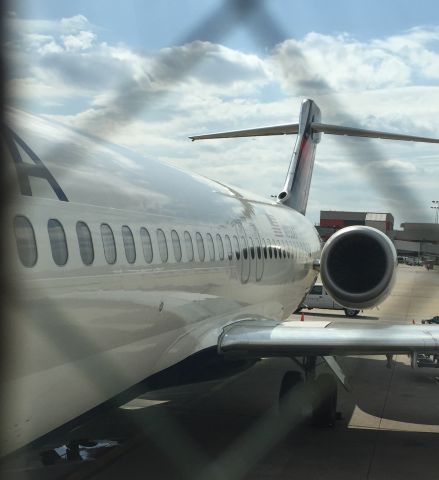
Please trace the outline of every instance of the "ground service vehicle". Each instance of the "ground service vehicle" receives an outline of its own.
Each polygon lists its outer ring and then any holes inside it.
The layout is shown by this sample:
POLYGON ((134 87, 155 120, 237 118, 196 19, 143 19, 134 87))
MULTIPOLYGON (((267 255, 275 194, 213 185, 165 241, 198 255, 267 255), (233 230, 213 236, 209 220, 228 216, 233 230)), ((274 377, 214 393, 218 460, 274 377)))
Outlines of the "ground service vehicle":
POLYGON ((301 307, 301 308, 306 308, 310 310, 314 308, 324 309, 343 310, 346 316, 351 317, 357 316, 360 310, 346 307, 343 306, 332 298, 321 284, 315 284, 312 288, 306 297, 301 307))
POLYGON ((425 319, 420 322, 423 324, 439 324, 439 316, 435 316, 429 319, 425 319))

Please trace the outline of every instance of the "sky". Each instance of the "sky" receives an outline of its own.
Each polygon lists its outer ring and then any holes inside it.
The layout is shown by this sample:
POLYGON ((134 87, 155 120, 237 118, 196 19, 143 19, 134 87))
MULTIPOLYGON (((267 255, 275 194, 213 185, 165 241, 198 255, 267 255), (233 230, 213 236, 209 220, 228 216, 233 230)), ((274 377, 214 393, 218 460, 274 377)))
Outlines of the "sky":
MULTIPOLYGON (((291 136, 190 143, 186 136, 193 134, 296 122, 303 98, 313 98, 322 109, 322 121, 439 138, 439 9, 434 1, 323 1, 191 0, 148 2, 137 0, 114 1, 20 0, 10 3, 6 19, 9 28, 5 50, 9 63, 7 86, 8 102, 16 107, 83 130, 143 154, 268 197, 277 194, 282 187, 296 138, 291 136)), ((433 221, 432 200, 439 200, 439 153, 437 145, 333 137, 324 135, 317 152, 307 215, 316 224, 321 210, 391 211, 397 224, 406 221, 433 221)))

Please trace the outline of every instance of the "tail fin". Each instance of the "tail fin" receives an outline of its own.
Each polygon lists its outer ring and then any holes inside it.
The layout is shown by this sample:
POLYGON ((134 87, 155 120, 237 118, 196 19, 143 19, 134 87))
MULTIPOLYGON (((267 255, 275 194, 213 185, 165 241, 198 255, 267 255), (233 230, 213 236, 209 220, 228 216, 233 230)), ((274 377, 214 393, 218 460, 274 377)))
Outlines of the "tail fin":
POLYGON ((319 107, 310 99, 305 99, 302 103, 299 120, 298 134, 289 168, 287 174, 283 189, 278 196, 278 201, 283 204, 295 209, 305 215, 308 198, 314 163, 316 147, 320 140, 321 134, 312 130, 312 126, 313 122, 320 122, 321 114, 319 107))
POLYGON ((320 123, 321 117, 320 109, 312 99, 305 99, 302 103, 298 124, 290 124, 210 134, 188 137, 192 140, 262 136, 292 134, 298 134, 294 150, 283 189, 278 196, 278 202, 292 208, 305 215, 314 163, 316 147, 321 138, 321 133, 385 139, 434 143, 439 143, 439 139, 389 133, 320 123))

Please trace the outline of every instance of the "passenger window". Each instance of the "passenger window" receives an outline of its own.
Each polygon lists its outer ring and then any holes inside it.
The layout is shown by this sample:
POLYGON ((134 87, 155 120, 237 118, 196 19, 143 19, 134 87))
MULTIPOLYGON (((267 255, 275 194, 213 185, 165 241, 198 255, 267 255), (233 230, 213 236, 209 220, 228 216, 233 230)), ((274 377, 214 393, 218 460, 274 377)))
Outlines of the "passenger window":
POLYGON ((171 233, 172 244, 173 244, 174 255, 177 262, 180 262, 182 257, 182 253, 180 241, 178 234, 175 230, 172 230, 171 233))
POLYGON ((54 219, 50 219, 48 222, 48 230, 53 260, 58 266, 62 266, 66 264, 68 257, 68 252, 66 238, 64 230, 61 224, 58 220, 54 219))
POLYGON ((104 252, 105 257, 108 264, 114 264, 116 261, 116 249, 114 237, 111 227, 107 224, 101 224, 101 235, 103 244, 104 252))
POLYGON ((168 259, 168 248, 165 234, 162 229, 157 229, 157 237, 159 249, 159 252, 162 263, 166 263, 168 259))
POLYGON ((196 240, 198 251, 199 256, 199 260, 202 262, 204 262, 205 258, 205 251, 203 239, 200 233, 198 232, 196 232, 196 240))
POLYGON ((150 235, 148 231, 145 227, 141 227, 143 228, 140 228, 140 235, 141 239, 144 258, 147 263, 151 263, 153 259, 153 250, 152 243, 150 235))
POLYGON ((222 239, 220 235, 218 233, 216 236, 217 250, 218 248, 219 258, 220 260, 224 260, 224 249, 222 239))
POLYGON ((186 248, 186 252, 188 259, 188 261, 193 261, 194 259, 194 255, 193 244, 191 236, 189 232, 185 231, 184 234, 185 244, 186 248))
POLYGON ((282 242, 282 248, 283 258, 286 258, 286 247, 285 242, 282 242))
POLYGON ((216 247, 218 251, 218 256, 220 260, 224 260, 224 248, 223 241, 220 234, 218 233, 217 232, 215 239, 216 237, 216 247))
POLYGON ((206 238, 207 236, 207 243, 210 260, 213 261, 215 260, 215 252, 213 239, 210 233, 207 233, 206 238))
POLYGON ((266 240, 264 239, 262 239, 263 249, 263 254, 265 259, 267 259, 268 255, 266 254, 268 253, 267 250, 266 240))
POLYGON ((268 246, 269 255, 270 259, 273 258, 273 250, 271 244, 272 243, 270 239, 269 241, 269 248, 268 246))
POLYGON ((125 252, 126 258, 128 262, 128 263, 132 264, 135 262, 136 258, 136 253, 134 240, 133 235, 131 229, 127 226, 122 226, 122 234, 125 252))
POLYGON ((253 240, 251 236, 249 236, 249 241, 250 251, 251 259, 254 259, 255 257, 255 250, 253 240))
POLYGON ((244 259, 247 259, 248 257, 247 243, 245 237, 243 236, 240 238, 242 239, 243 247, 243 255, 244 259))
POLYGON ((232 246, 230 238, 228 235, 225 235, 226 246, 227 254, 229 260, 230 262, 233 258, 232 246))
POLYGON ((262 257, 261 245, 259 237, 256 237, 256 239, 257 249, 256 247, 258 259, 261 259, 262 257))
POLYGON ((91 265, 94 260, 94 251, 91 233, 86 223, 79 220, 76 225, 76 229, 79 247, 80 254, 82 260, 85 265, 91 265))
POLYGON ((235 256, 238 261, 240 258, 240 247, 239 243, 238 238, 237 236, 233 236, 233 240, 235 249, 235 256))
POLYGON ((314 286, 313 286, 310 292, 310 294, 317 295, 322 295, 323 291, 323 287, 320 285, 316 285, 314 286))
POLYGON ((23 266, 27 267, 31 267, 35 265, 37 260, 37 248, 34 230, 29 220, 23 216, 16 216, 14 220, 14 229, 18 255, 23 266))

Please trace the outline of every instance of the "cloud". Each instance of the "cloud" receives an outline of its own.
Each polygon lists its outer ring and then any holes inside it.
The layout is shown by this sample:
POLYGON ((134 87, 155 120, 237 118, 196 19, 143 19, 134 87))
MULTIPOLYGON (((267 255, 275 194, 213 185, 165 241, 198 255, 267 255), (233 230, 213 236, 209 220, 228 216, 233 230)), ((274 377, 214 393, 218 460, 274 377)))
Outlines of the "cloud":
POLYGON ((301 40, 290 39, 283 42, 276 47, 272 60, 275 68, 280 71, 282 87, 288 92, 302 94, 310 89, 322 93, 328 92, 361 91, 379 88, 406 86, 410 82, 411 70, 401 56, 391 52, 385 47, 385 41, 380 45, 376 42, 361 42, 346 34, 333 36, 314 33, 310 33, 301 40))
MULTIPOLYGON (((368 128, 424 135, 439 136, 438 112, 439 90, 434 81, 439 76, 438 45, 438 28, 417 28, 391 37, 361 41, 348 34, 326 35, 313 32, 300 39, 288 39, 263 54, 247 53, 210 42, 196 41, 151 52, 120 43, 108 43, 100 41, 98 28, 81 14, 57 21, 10 19, 17 31, 9 40, 8 51, 12 59, 9 87, 10 95, 33 111, 131 148, 149 156, 195 170, 225 182, 257 191, 266 196, 277 193, 282 185, 294 143, 292 137, 219 141, 191 144, 186 137, 191 134, 297 121, 301 96, 312 96, 322 109, 323 120, 332 123, 356 124, 368 128)), ((319 146, 309 209, 315 213, 316 205, 344 207, 379 204, 380 200, 394 206, 392 195, 399 179, 419 191, 420 204, 434 191, 433 182, 426 182, 426 189, 418 188, 426 172, 438 172, 436 146, 359 141, 325 136, 319 146), (360 203, 358 192, 364 190, 365 184, 376 191, 360 203), (384 193, 383 180, 389 184, 388 193, 384 193)))
POLYGON ((377 48, 381 49, 399 58, 412 68, 414 76, 416 74, 428 80, 437 80, 439 77, 439 54, 438 50, 439 40, 439 27, 421 28, 417 27, 410 30, 403 35, 398 35, 392 36, 384 40, 374 40, 371 44, 377 48))
POLYGON ((76 32, 83 30, 93 30, 94 26, 90 23, 86 17, 82 15, 77 15, 70 17, 62 18, 58 21, 56 20, 20 18, 15 13, 8 16, 5 20, 10 29, 10 33, 14 32, 20 35, 39 33, 64 34, 76 32))
POLYGON ((84 16, 79 14, 74 16, 66 18, 62 18, 59 24, 61 31, 68 31, 73 32, 82 31, 85 29, 89 29, 91 25, 87 18, 84 16))
MULTIPOLYGON (((77 114, 86 119, 96 115, 95 130, 99 128, 101 118, 108 116, 110 123, 134 117, 142 106, 150 104, 163 93, 179 92, 182 97, 187 92, 199 92, 203 94, 230 96, 253 94, 270 81, 270 72, 263 60, 252 54, 247 54, 207 42, 195 41, 189 44, 165 48, 155 54, 130 48, 122 44, 109 44, 99 41, 91 25, 84 16, 79 15, 57 22, 12 19, 16 26, 22 27, 12 39, 9 49, 13 74, 12 82, 31 84, 63 85, 71 91, 66 103, 72 103, 75 88, 79 97, 84 97, 84 88, 90 95, 88 109, 77 114)), ((17 88, 8 90, 16 96, 17 88)), ((45 92, 49 95, 51 90, 47 88, 45 92)), ((29 97, 28 90, 24 96, 29 97)), ((107 118, 104 123, 108 125, 107 118)))
POLYGON ((396 169, 399 171, 404 171, 410 173, 415 173, 417 169, 416 166, 409 162, 398 159, 394 159, 390 158, 383 161, 373 163, 373 168, 378 169, 386 170, 392 172, 396 169))
POLYGON ((185 97, 194 95, 212 99, 219 96, 233 98, 239 95, 254 95, 258 89, 269 82, 269 72, 265 67, 264 62, 254 55, 245 54, 206 42, 194 42, 190 44, 164 49, 154 56, 134 51, 122 45, 113 46, 102 44, 93 47, 92 51, 84 51, 95 39, 89 36, 90 42, 82 47, 76 42, 62 52, 42 53, 37 63, 39 70, 34 65, 32 73, 46 79, 51 75, 68 86, 78 89, 78 95, 83 95, 83 87, 91 91, 90 104, 89 108, 78 113, 75 119, 70 115, 70 120, 77 126, 84 126, 97 134, 112 131, 117 122, 125 124, 136 117, 142 110, 151 109, 166 96, 173 95, 177 100, 174 104, 174 111, 180 108, 185 97))
POLYGON ((94 39, 95 41, 96 35, 89 31, 80 31, 79 33, 70 35, 63 35, 62 38, 66 51, 83 50, 89 49, 92 46, 94 39))

